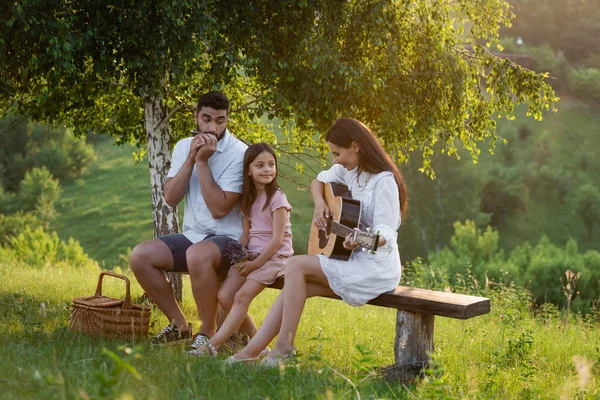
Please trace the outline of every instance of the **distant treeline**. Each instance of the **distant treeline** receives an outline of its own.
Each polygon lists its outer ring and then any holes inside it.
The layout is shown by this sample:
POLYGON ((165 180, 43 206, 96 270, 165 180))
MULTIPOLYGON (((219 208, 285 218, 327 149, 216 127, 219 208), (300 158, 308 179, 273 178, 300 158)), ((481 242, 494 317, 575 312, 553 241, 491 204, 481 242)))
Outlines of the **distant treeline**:
POLYGON ((47 229, 56 216, 55 205, 60 196, 60 180, 80 178, 86 171, 88 167, 96 158, 93 147, 82 140, 76 140, 68 129, 63 128, 29 124, 25 119, 17 117, 0 120, 0 134, 2 145, 0 149, 0 243, 6 242, 10 236, 18 235, 27 227, 34 230, 38 228, 47 229))
POLYGON ((573 101, 561 101, 558 113, 545 115, 541 123, 522 118, 526 108, 518 108, 516 121, 498 121, 498 133, 507 143, 498 142, 492 156, 483 149, 475 165, 468 155, 462 154, 461 160, 444 155, 435 155, 432 164, 436 173, 436 180, 431 180, 418 171, 420 160, 418 155, 413 155, 408 164, 401 166, 407 182, 409 197, 409 209, 399 233, 399 243, 403 260, 423 257, 450 244, 454 222, 469 219, 482 229, 489 225, 500 233, 499 246, 508 252, 526 242, 537 243, 544 234, 553 243, 562 245, 573 238, 582 250, 600 249, 600 159, 597 154, 600 147, 600 111, 573 101))

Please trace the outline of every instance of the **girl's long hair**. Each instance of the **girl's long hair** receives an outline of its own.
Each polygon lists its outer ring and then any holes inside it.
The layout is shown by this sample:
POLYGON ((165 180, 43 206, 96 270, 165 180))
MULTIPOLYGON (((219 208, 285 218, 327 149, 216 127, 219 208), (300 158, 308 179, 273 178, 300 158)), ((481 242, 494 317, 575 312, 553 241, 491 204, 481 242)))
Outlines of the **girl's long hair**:
POLYGON ((400 209, 403 217, 408 206, 408 199, 407 192, 403 177, 398 168, 384 149, 379 140, 369 128, 359 121, 355 119, 347 117, 343 117, 335 121, 326 134, 326 140, 336 145, 345 148, 349 148, 354 141, 359 147, 359 173, 363 171, 371 173, 377 173, 385 171, 389 171, 393 174, 399 190, 400 209))
POLYGON ((272 147, 265 143, 257 143, 249 146, 246 151, 244 156, 243 171, 243 189, 240 207, 241 212, 246 216, 249 217, 253 203, 255 202, 258 196, 256 188, 252 179, 249 175, 250 169, 250 165, 259 155, 265 151, 272 155, 275 161, 276 172, 275 179, 265 186, 266 201, 263 210, 267 208, 273 196, 279 188, 277 181, 277 175, 279 171, 276 154, 272 147))

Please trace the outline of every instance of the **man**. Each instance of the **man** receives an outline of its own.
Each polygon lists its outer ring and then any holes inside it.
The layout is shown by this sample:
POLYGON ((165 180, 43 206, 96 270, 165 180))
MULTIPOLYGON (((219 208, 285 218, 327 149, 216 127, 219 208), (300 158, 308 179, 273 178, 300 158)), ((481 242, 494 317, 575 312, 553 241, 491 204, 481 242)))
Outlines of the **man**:
POLYGON ((170 284, 162 271, 188 272, 190 277, 192 290, 201 323, 200 332, 191 347, 204 344, 216 332, 217 300, 218 280, 226 276, 230 263, 224 253, 229 243, 240 238, 242 231, 241 217, 235 207, 241 196, 243 180, 243 158, 247 146, 226 130, 230 106, 229 99, 222 93, 214 91, 201 96, 194 117, 197 125, 196 136, 182 139, 175 145, 170 168, 164 188, 164 200, 173 208, 186 196, 183 226, 183 233, 163 236, 142 243, 135 247, 131 254, 130 265, 138 281, 147 294, 171 322, 151 340, 156 343, 167 343, 192 338, 192 331, 175 298, 170 284))

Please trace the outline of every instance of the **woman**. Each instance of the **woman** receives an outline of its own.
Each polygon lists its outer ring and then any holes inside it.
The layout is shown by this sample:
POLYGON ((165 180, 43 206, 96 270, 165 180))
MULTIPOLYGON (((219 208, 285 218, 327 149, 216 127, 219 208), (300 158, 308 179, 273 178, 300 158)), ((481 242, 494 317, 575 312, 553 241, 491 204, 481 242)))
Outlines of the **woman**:
MULTIPOLYGON (((261 364, 273 367, 290 358, 295 352, 294 341, 301 316, 307 297, 337 295, 350 305, 359 306, 387 291, 394 290, 400 281, 401 267, 397 243, 397 230, 407 206, 406 188, 401 174, 374 134, 363 123, 351 118, 342 118, 337 120, 327 132, 326 140, 334 158, 334 164, 329 170, 321 172, 311 184, 311 192, 315 207, 313 223, 320 228, 324 228, 329 211, 323 197, 323 183, 339 183, 348 186, 353 198, 361 201, 361 217, 359 228, 373 227, 380 235, 376 254, 355 250, 348 261, 330 259, 322 255, 301 255, 290 258, 285 267, 285 285, 258 332, 244 349, 228 359, 228 363, 256 361, 261 351, 278 335, 274 348, 261 364)), ((350 234, 343 243, 344 248, 354 250, 359 247, 350 234)))

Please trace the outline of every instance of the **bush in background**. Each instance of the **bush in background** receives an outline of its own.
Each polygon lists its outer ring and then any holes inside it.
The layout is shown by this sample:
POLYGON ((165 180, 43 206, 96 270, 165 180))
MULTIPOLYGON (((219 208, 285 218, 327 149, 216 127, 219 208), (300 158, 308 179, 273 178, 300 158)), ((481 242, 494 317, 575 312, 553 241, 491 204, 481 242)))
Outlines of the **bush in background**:
POLYGON ((569 81, 570 91, 572 95, 586 101, 593 102, 597 104, 600 103, 600 68, 582 68, 580 69, 573 69, 569 75, 569 81))
POLYGON ((45 167, 58 181, 81 177, 96 158, 93 147, 82 140, 76 139, 70 130, 60 127, 52 127, 45 125, 31 125, 20 117, 14 116, 0 121, 0 131, 2 135, 3 146, 0 150, 0 172, 2 172, 2 185, 7 192, 16 192, 25 174, 35 168, 45 167))
POLYGON ((467 220, 463 223, 455 221, 454 228, 455 232, 451 239, 451 245, 433 253, 429 258, 432 267, 437 270, 445 271, 450 278, 450 283, 455 284, 469 271, 472 275, 482 283, 488 278, 498 282, 506 283, 515 279, 518 271, 515 265, 505 262, 504 253, 499 247, 499 233, 489 227, 484 231, 478 228, 473 221, 467 220))
POLYGON ((52 267, 62 263, 79 268, 99 269, 98 264, 85 253, 79 242, 71 238, 66 242, 60 240, 55 232, 50 233, 46 232, 40 227, 33 229, 27 225, 20 233, 14 236, 9 236, 4 245, 0 246, 0 255, 4 261, 11 261, 26 264, 27 266, 39 268, 46 266, 52 267))
POLYGON ((35 230, 39 228, 44 229, 46 224, 39 219, 35 214, 30 212, 26 213, 18 210, 15 214, 9 215, 0 214, 0 247, 8 242, 9 237, 16 236, 28 227, 33 230, 35 230))
POLYGON ((53 178, 49 171, 44 167, 40 168, 35 168, 26 174, 19 187, 19 192, 15 194, 5 192, 1 187, 0 190, 0 242, 6 241, 6 236, 18 234, 24 226, 29 226, 34 229, 39 226, 47 229, 56 216, 55 203, 59 199, 61 189, 57 180, 53 178))
POLYGON ((23 212, 33 211, 39 208, 41 203, 45 203, 53 205, 59 199, 61 190, 59 183, 45 167, 37 168, 37 167, 26 173, 24 178, 20 184, 19 193, 19 199, 21 203, 23 212))
POLYGON ((544 235, 534 247, 527 242, 515 248, 507 259, 498 244, 499 238, 498 232, 488 227, 484 232, 471 221, 467 220, 463 223, 457 221, 454 225, 455 232, 451 240, 451 245, 431 254, 428 260, 429 266, 419 260, 409 265, 405 271, 405 279, 407 283, 415 286, 440 289, 446 285, 456 287, 467 287, 468 280, 479 286, 484 282, 492 281, 502 285, 516 284, 529 290, 535 299, 535 304, 539 306, 545 303, 551 303, 562 308, 568 303, 562 286, 566 284, 565 273, 569 269, 576 274, 581 271, 581 276, 577 284, 571 307, 574 311, 589 312, 598 307, 600 295, 600 253, 593 249, 583 254, 579 252, 576 241, 572 239, 568 240, 564 248, 555 245, 544 235))

